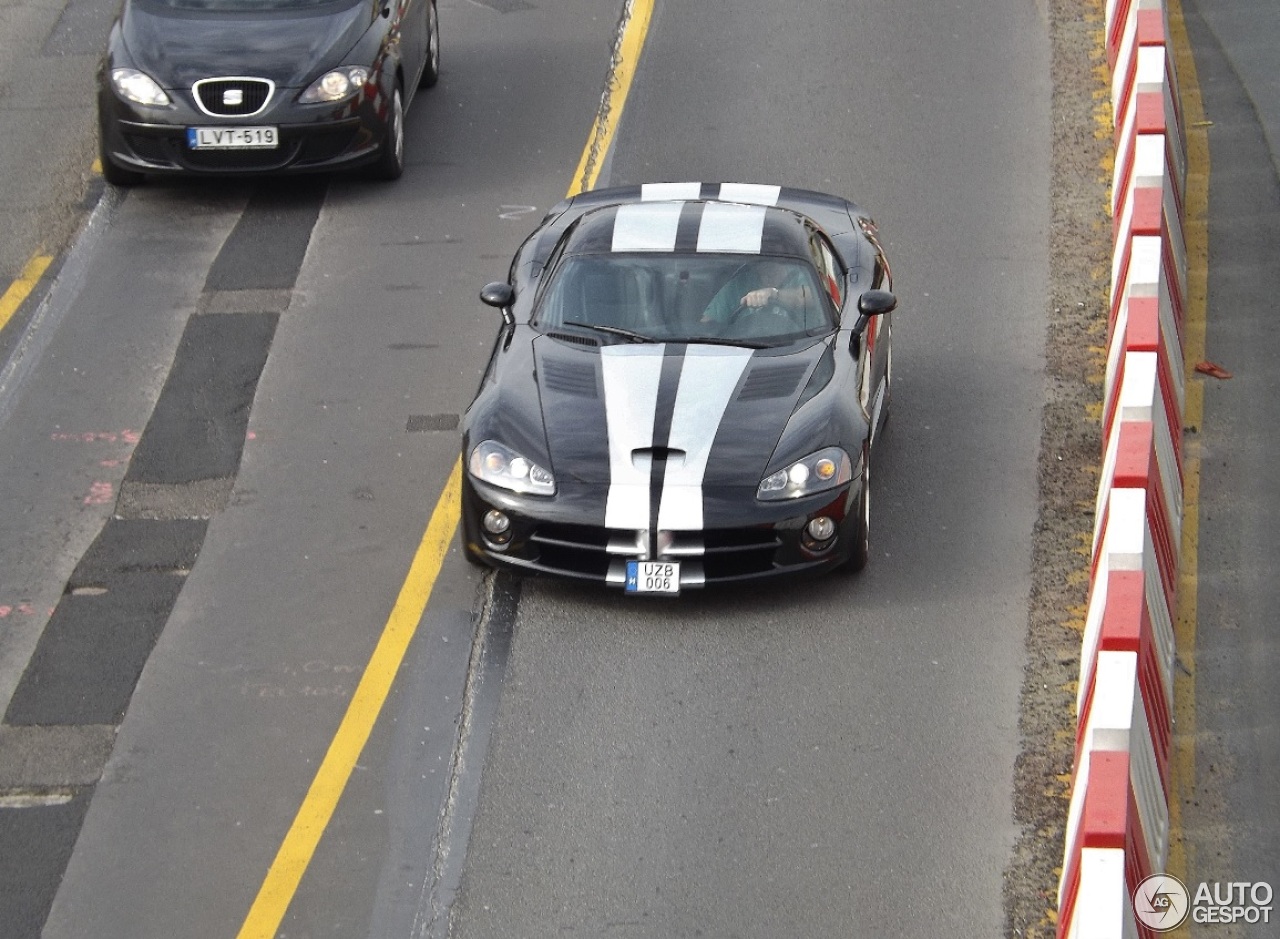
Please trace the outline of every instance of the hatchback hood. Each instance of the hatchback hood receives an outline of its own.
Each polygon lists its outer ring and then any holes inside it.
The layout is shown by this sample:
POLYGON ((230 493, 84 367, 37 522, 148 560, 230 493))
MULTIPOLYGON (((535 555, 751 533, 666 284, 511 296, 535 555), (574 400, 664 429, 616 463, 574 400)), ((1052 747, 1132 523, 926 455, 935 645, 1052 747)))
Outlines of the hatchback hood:
POLYGON ((128 3, 121 21, 122 38, 135 65, 168 89, 187 88, 200 79, 225 76, 266 78, 285 88, 301 88, 328 69, 339 64, 369 27, 371 7, 366 3, 356 3, 335 13, 330 6, 321 13, 310 11, 235 15, 167 10, 128 3))

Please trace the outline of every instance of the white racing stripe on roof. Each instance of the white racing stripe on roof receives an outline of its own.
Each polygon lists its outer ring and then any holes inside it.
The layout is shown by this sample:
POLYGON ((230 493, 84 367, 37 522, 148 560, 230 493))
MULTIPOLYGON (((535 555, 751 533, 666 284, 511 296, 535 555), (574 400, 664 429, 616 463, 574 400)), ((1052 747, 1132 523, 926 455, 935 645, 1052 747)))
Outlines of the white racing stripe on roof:
POLYGON ((641 201, 656 201, 695 200, 699 198, 702 183, 698 182, 669 182, 667 183, 646 183, 641 185, 641 201))
POLYGON ((761 252, 763 229, 766 210, 764 206, 709 203, 704 208, 698 233, 697 252, 710 252, 757 253, 761 252))
POLYGON ((615 252, 670 252, 674 250, 680 216, 684 202, 664 202, 660 203, 637 203, 621 205, 616 212, 611 249, 615 252))
POLYGON ((703 526, 703 484, 711 448, 733 392, 752 357, 752 349, 691 345, 686 349, 679 380, 669 436, 669 447, 685 452, 683 460, 673 460, 666 465, 657 527, 661 530, 700 530, 703 526))
POLYGON ((776 206, 780 195, 781 186, 744 183, 724 183, 720 186, 719 199, 726 201, 768 206, 776 206))
POLYGON ((633 450, 652 448, 659 382, 665 353, 665 345, 637 345, 604 346, 600 351, 605 404, 610 468, 610 482, 605 511, 605 527, 610 528, 648 530, 650 522, 651 459, 647 456, 633 458, 633 450))

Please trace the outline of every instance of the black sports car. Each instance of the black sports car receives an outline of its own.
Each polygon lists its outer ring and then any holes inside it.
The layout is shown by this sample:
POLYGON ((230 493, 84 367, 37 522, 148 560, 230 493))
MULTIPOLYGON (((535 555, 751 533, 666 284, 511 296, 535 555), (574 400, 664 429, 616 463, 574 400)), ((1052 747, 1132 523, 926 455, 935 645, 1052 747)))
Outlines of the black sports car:
POLYGON ((588 192, 556 205, 515 255, 507 282, 486 285, 480 299, 502 310, 504 321, 478 393, 463 418, 462 538, 468 559, 500 568, 604 581, 637 593, 676 593, 683 588, 809 569, 860 568, 867 562, 871 454, 888 412, 891 370, 892 276, 872 218, 845 199, 810 191, 753 184, 661 183, 588 192))
POLYGON ((380 178, 397 179, 404 167, 404 115, 417 88, 435 85, 439 75, 439 31, 435 0, 127 0, 113 25, 99 74, 100 161, 105 180, 117 185, 135 185, 147 174, 246 174, 337 170, 366 165, 380 178))

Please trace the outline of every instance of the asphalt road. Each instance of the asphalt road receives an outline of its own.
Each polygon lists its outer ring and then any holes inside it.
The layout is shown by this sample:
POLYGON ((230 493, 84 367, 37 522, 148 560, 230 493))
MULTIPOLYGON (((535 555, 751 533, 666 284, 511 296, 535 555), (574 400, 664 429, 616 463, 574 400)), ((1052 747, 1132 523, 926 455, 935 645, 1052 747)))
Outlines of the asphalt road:
POLYGON ((997 935, 1002 929, 1002 875, 1014 833, 1008 783, 1019 741, 1017 728, 1042 385, 1043 307, 1024 301, 1047 293, 1047 89, 1046 21, 1028 4, 920 12, 896 5, 807 4, 803 18, 783 6, 705 3, 660 5, 619 134, 609 176, 614 183, 673 178, 776 178, 857 198, 879 221, 903 304, 895 318, 894 418, 874 468, 873 559, 858 579, 682 598, 679 608, 618 606, 617 598, 539 582, 525 585, 454 928, 459 937, 546 934, 669 936, 997 935), (686 95, 688 62, 702 63, 697 96, 686 95))
MULTIPOLYGON (((480 578, 451 549, 370 737, 293 894, 285 896, 280 936, 443 936, 513 935, 998 935, 1005 927, 1002 879, 1016 833, 1011 801, 1045 373, 1049 111, 1045 10, 1025 3, 941 11, 815 1, 804 17, 766 3, 660 3, 601 184, 657 179, 764 179, 837 191, 862 201, 879 218, 900 287, 894 419, 876 468, 873 562, 862 576, 637 605, 598 590, 480 578)), ((500 275, 535 216, 566 193, 599 98, 619 5, 611 1, 442 3, 445 77, 409 113, 409 171, 391 188, 340 178, 317 185, 153 184, 98 202, 88 172, 92 62, 108 5, 82 0, 61 8, 10 7, 0 111, 8 199, 31 213, 4 247, 5 279, 80 224, 77 247, 59 252, 39 296, 0 335, 0 571, 1 900, 16 938, 64 937, 225 936, 239 932, 316 774, 374 652, 457 452, 451 422, 470 399, 496 325, 475 289, 500 275), (60 120, 33 138, 11 91, 34 51, 60 120), (102 643, 94 623, 126 625, 102 643)), ((1233 772, 1198 825, 1203 878, 1275 880, 1274 723, 1240 716, 1273 714, 1264 603, 1238 608, 1241 576, 1264 598, 1270 534, 1247 487, 1271 487, 1266 435, 1265 283, 1236 275, 1209 284, 1223 309, 1256 309, 1254 328, 1210 334, 1210 350, 1248 379, 1206 392, 1206 458, 1203 537, 1222 569, 1200 562, 1201 609, 1226 610, 1194 665, 1203 746, 1233 772), (1215 515, 1206 491, 1231 493, 1215 515)), ((1204 4, 1191 34, 1224 96, 1205 99, 1218 126, 1274 155, 1266 51, 1252 25, 1204 4)), ((1244 231, 1219 221, 1210 256, 1262 271, 1274 213, 1244 231)))

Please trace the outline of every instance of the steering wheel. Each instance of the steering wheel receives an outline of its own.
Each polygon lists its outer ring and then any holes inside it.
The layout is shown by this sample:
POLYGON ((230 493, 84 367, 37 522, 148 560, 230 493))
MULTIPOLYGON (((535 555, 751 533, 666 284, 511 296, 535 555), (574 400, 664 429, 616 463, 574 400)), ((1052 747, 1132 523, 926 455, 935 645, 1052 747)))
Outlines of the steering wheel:
POLYGON ((753 307, 747 304, 740 304, 726 320, 726 327, 733 330, 744 317, 749 317, 751 322, 764 322, 758 318, 766 315, 776 320, 783 321, 789 329, 798 329, 799 325, 792 312, 779 303, 772 301, 762 305, 753 307))

